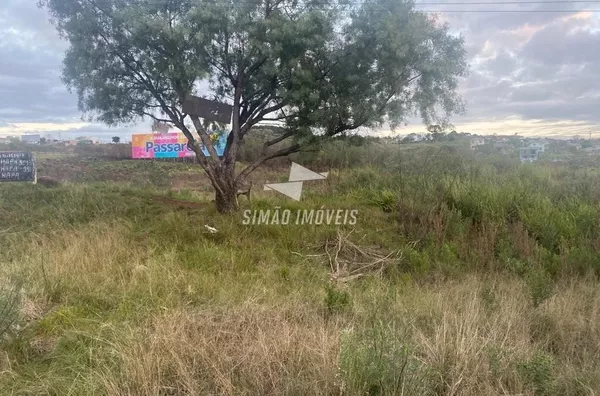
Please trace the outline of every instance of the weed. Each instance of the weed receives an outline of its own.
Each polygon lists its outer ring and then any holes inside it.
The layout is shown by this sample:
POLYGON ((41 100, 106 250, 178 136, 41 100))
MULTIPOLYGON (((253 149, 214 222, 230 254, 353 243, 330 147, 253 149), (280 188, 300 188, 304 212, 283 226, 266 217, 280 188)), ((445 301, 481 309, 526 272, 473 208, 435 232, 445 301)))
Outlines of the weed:
POLYGON ((526 282, 533 306, 536 308, 554 294, 554 283, 548 272, 542 269, 535 268, 530 270, 526 276, 526 282))
POLYGON ((414 356, 412 347, 408 342, 409 338, 404 329, 398 328, 393 322, 389 323, 378 321, 366 328, 344 330, 341 337, 341 345, 339 366, 345 392, 358 395, 422 395, 433 394, 428 380, 427 368, 414 356))
POLYGON ((332 313, 342 312, 348 309, 351 305, 351 297, 349 292, 334 284, 328 283, 325 288, 325 296, 324 301, 326 309, 328 314, 334 314, 332 313))
POLYGON ((549 355, 542 352, 536 351, 534 355, 529 359, 519 363, 517 367, 518 372, 525 382, 527 384, 532 388, 536 396, 549 396, 555 394, 556 385, 555 381, 554 368, 555 363, 553 358, 549 355))
POLYGON ((494 311, 498 309, 500 305, 499 299, 497 294, 493 286, 486 282, 483 287, 480 289, 479 294, 484 306, 486 310, 490 311, 494 311))
POLYGON ((384 212, 388 213, 393 211, 396 207, 397 197, 397 193, 391 190, 387 189, 383 189, 375 193, 371 200, 371 204, 375 206, 380 208, 384 212))

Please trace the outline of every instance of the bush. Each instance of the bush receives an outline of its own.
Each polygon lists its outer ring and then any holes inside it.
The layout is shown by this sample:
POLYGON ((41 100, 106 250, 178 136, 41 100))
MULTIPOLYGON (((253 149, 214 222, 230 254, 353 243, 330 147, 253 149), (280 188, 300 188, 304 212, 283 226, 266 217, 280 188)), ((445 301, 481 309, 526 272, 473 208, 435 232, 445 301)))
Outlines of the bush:
POLYGON ((391 212, 395 209, 397 200, 397 195, 394 191, 387 189, 383 189, 374 194, 371 200, 371 204, 382 209, 382 211, 387 213, 391 212))
POLYGON ((535 396, 547 396, 555 394, 556 385, 553 373, 554 365, 554 360, 550 355, 537 351, 531 359, 525 361, 517 365, 517 369, 523 381, 532 388, 535 396))
POLYGON ((343 290, 336 286, 331 284, 328 284, 325 289, 326 294, 324 299, 326 308, 328 314, 331 314, 342 311, 350 307, 351 303, 351 297, 347 290, 343 290))
POLYGON ((554 294, 554 282, 548 272, 542 269, 531 269, 526 276, 526 282, 531 298, 534 307, 537 307, 554 294))
POLYGON ((343 387, 347 394, 354 395, 396 395, 400 394, 413 395, 423 395, 432 394, 429 384, 427 370, 413 355, 411 347, 404 341, 410 338, 392 323, 384 323, 379 321, 372 327, 359 330, 347 330, 342 334, 339 366, 343 383, 343 387))

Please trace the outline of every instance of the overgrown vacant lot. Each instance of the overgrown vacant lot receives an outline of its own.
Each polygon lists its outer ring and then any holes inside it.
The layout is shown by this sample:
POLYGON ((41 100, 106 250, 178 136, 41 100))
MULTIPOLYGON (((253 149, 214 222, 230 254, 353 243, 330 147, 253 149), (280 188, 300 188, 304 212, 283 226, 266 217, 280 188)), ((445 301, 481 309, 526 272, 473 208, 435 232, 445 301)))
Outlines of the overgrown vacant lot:
MULTIPOLYGON (((7 329, 0 344, 0 394, 26 395, 282 395, 339 394, 406 395, 591 395, 600 393, 600 230, 599 217, 600 179, 591 170, 567 165, 538 164, 523 166, 493 157, 475 158, 454 148, 440 147, 375 156, 351 168, 332 167, 328 182, 309 182, 300 204, 260 190, 250 205, 242 200, 243 209, 358 209, 356 226, 242 225, 243 215, 218 216, 207 195, 189 185, 172 193, 164 182, 176 175, 192 173, 188 165, 121 162, 83 163, 92 176, 83 179, 74 177, 56 188, 30 185, 0 185, 0 331, 7 329), (131 178, 100 184, 93 171, 128 169, 131 178), (153 166, 164 170, 151 179, 136 178, 153 166), (204 225, 218 229, 211 234, 204 225)), ((284 181, 289 167, 255 174, 255 181, 284 181)), ((326 172, 332 162, 309 156, 296 160, 326 172)), ((55 162, 58 158, 42 163, 49 175, 55 162)))

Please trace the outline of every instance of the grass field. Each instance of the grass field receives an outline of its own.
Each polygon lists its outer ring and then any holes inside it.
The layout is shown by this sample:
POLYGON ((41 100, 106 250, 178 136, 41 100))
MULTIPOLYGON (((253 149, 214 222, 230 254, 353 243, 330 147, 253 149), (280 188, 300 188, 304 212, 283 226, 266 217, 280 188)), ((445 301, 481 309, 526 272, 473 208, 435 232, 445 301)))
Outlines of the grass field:
POLYGON ((347 150, 304 154, 293 159, 317 171, 330 171, 328 181, 308 183, 300 204, 262 189, 262 183, 286 181, 290 163, 262 169, 253 175, 256 193, 250 204, 241 199, 243 209, 358 209, 356 225, 244 225, 242 214, 223 216, 216 213, 207 181, 193 164, 122 161, 78 155, 42 155, 39 160, 40 174, 62 179, 62 186, 54 188, 25 184, 0 185, 0 333, 0 395, 591 395, 600 394, 600 206, 600 176, 593 164, 543 163, 519 165, 514 158, 475 154, 455 146, 352 147, 347 150))

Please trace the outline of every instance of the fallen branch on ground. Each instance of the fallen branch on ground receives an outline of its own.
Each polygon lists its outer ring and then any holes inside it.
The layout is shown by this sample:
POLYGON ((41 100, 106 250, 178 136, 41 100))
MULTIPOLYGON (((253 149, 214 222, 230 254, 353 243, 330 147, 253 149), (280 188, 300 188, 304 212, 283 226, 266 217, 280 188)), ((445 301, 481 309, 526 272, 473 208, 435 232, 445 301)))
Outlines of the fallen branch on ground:
POLYGON ((331 279, 340 282, 346 282, 360 278, 369 273, 373 273, 379 275, 387 268, 391 266, 398 265, 403 261, 403 249, 386 254, 383 253, 378 249, 360 246, 352 242, 349 238, 354 230, 347 233, 338 230, 336 238, 325 243, 324 249, 328 259, 331 271, 331 279))

